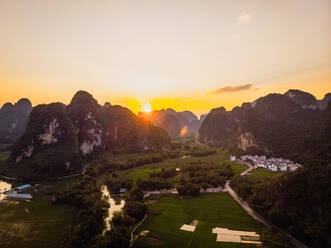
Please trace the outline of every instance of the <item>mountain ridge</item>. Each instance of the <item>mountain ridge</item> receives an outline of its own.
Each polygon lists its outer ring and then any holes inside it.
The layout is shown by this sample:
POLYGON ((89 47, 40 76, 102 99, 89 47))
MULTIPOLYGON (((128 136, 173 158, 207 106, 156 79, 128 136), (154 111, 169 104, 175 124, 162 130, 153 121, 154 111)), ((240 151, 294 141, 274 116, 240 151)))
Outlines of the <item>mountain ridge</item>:
POLYGON ((321 100, 324 104, 328 101, 327 108, 318 108, 319 100, 308 93, 297 90, 290 90, 284 94, 269 94, 250 103, 244 103, 239 107, 235 107, 231 111, 227 111, 222 107, 213 109, 203 122, 199 130, 199 141, 210 145, 223 147, 228 149, 233 152, 237 151, 255 154, 260 153, 275 156, 285 156, 299 162, 312 162, 313 160, 330 161, 331 155, 329 151, 330 143, 320 144, 319 140, 325 140, 325 137, 329 137, 331 123, 329 118, 331 110, 329 98, 329 94, 321 100), (311 155, 306 154, 309 150, 311 155))
POLYGON ((21 98, 19 101, 14 104, 10 103, 6 103, 1 107, 0 112, 0 144, 9 143, 14 143, 24 133, 28 120, 30 114, 32 110, 32 105, 29 99, 25 98, 21 98))
POLYGON ((35 178, 40 177, 61 176, 75 173, 81 171, 81 161, 100 151, 120 152, 135 151, 160 151, 170 149, 170 139, 165 131, 138 117, 128 109, 117 105, 110 105, 102 106, 94 99, 92 95, 84 91, 78 91, 72 99, 71 103, 67 106, 61 103, 42 104, 34 107, 31 113, 26 130, 22 137, 14 145, 6 173, 11 174, 18 168, 24 167, 29 173, 23 176, 35 178))

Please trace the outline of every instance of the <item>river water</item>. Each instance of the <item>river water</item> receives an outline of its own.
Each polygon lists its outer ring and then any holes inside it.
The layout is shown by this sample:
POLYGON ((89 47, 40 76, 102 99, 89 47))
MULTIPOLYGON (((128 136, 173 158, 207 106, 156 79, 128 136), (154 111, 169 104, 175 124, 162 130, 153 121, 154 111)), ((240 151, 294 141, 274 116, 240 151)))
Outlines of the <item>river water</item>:
POLYGON ((108 215, 105 219, 105 227, 106 225, 105 231, 109 231, 110 229, 110 221, 116 211, 121 211, 123 208, 125 204, 125 201, 123 200, 117 201, 113 198, 111 197, 107 187, 108 186, 104 185, 101 187, 101 191, 104 198, 106 199, 110 206, 108 210, 108 215))
POLYGON ((4 199, 5 197, 5 195, 3 193, 6 191, 10 190, 12 187, 12 185, 6 182, 0 180, 0 201, 4 199))

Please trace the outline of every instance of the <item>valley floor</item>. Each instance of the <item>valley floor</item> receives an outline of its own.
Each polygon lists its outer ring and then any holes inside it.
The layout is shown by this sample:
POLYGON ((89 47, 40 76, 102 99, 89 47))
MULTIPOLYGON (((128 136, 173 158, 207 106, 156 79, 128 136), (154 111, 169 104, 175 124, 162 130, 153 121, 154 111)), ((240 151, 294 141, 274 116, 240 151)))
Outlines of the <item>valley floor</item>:
POLYGON ((20 201, 12 201, 2 202, 0 205, 0 248, 13 248, 22 247, 27 248, 60 247, 64 247, 65 239, 66 235, 71 228, 74 214, 71 208, 53 204, 49 201, 35 200, 30 202, 20 201))
POLYGON ((212 228, 221 227, 237 230, 254 231, 259 231, 262 227, 250 217, 245 212, 231 197, 228 193, 220 193, 216 194, 204 194, 198 197, 189 198, 165 197, 150 205, 151 213, 148 218, 136 231, 137 234, 144 230, 150 231, 146 237, 140 237, 137 242, 135 247, 173 247, 171 248, 182 247, 199 248, 206 247, 214 248, 223 247, 256 247, 256 245, 251 245, 236 243, 232 243, 216 242, 216 235, 212 233, 212 228), (194 232, 181 231, 180 228, 183 224, 189 224, 194 220, 198 220, 199 222, 194 232))

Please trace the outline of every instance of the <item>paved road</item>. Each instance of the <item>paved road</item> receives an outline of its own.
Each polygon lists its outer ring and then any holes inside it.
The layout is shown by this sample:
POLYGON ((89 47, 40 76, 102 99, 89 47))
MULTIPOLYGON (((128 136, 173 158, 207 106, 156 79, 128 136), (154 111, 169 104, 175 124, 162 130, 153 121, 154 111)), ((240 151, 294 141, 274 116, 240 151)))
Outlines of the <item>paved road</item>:
POLYGON ((145 221, 148 216, 149 215, 145 214, 144 218, 137 224, 131 232, 130 237, 131 235, 130 243, 130 247, 132 247, 134 243, 134 242, 138 236, 139 235, 134 235, 134 233, 139 226, 145 221))
POLYGON ((19 178, 9 177, 2 175, 0 175, 0 179, 1 178, 9 180, 19 180, 19 178))
MULTIPOLYGON (((294 238, 286 232, 276 226, 257 213, 252 209, 251 209, 247 203, 240 198, 230 186, 230 181, 232 180, 228 180, 225 185, 225 188, 229 193, 233 199, 237 201, 240 206, 252 217, 264 225, 275 230, 281 235, 290 241, 295 247, 302 248, 307 248, 309 247, 305 245, 299 241, 294 238)), ((249 164, 249 168, 243 172, 242 171, 241 176, 244 176, 255 168, 254 167, 253 165, 249 164)))

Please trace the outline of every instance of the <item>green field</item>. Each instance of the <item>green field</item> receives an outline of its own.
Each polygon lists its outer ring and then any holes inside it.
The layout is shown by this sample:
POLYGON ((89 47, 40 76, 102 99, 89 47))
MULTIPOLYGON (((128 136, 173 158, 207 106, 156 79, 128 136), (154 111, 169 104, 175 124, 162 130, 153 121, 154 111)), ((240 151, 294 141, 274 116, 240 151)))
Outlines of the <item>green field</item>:
POLYGON ((274 172, 263 169, 256 169, 252 171, 248 174, 251 176, 264 177, 278 177, 283 174, 285 173, 283 172, 274 172))
POLYGON ((48 201, 40 201, 34 200, 30 202, 19 201, 16 205, 14 201, 4 202, 0 203, 0 248, 17 248, 60 247, 64 247, 64 244, 66 236, 71 227, 73 213, 72 209, 61 205, 55 205, 48 201))
POLYGON ((158 202, 150 205, 151 212, 147 220, 140 226, 136 232, 137 235, 143 230, 149 230, 150 232, 146 238, 139 238, 135 247, 168 247, 177 248, 188 247, 193 248, 242 247, 255 247, 257 246, 237 243, 228 243, 216 242, 216 235, 212 233, 212 228, 217 227, 224 227, 237 230, 260 231, 260 226, 249 216, 243 210, 227 193, 220 193, 216 194, 204 194, 198 197, 187 199, 172 197, 161 198, 158 202), (183 224, 190 224, 193 219, 197 219, 199 223, 194 233, 179 230, 183 224))
POLYGON ((0 152, 0 163, 1 161, 5 161, 10 157, 10 153, 8 152, 0 152))
POLYGON ((234 171, 235 175, 239 175, 247 169, 247 166, 242 165, 237 163, 231 162, 231 166, 233 171, 234 171))
MULTIPOLYGON (((120 170, 116 170, 117 177, 111 179, 115 180, 133 180, 134 185, 139 178, 145 179, 149 177, 148 173, 158 171, 162 168, 166 169, 169 168, 179 168, 181 169, 190 164, 196 162, 201 161, 206 164, 212 163, 217 164, 226 161, 229 156, 227 153, 219 149, 216 154, 200 157, 187 156, 183 158, 183 156, 176 158, 167 158, 160 162, 146 164, 141 166, 128 169, 120 170)), ((121 156, 115 157, 105 153, 102 157, 101 161, 96 160, 94 165, 93 163, 94 168, 102 167, 103 164, 108 163, 113 163, 113 162, 125 164, 132 159, 138 159, 145 156, 152 155, 154 154, 152 153, 141 154, 137 153, 127 154, 121 156)), ((106 170, 98 175, 98 184, 99 186, 103 185, 107 181, 109 177, 112 177, 113 170, 106 170)), ((167 179, 176 186, 179 181, 181 176, 186 174, 182 172, 176 174, 174 178, 167 179)), ((236 165, 238 170, 244 170, 245 168, 240 165, 236 165)), ((194 143, 193 146, 200 146, 194 143)))
POLYGON ((162 170, 159 168, 145 168, 143 169, 137 169, 131 170, 128 174, 128 175, 133 181, 133 183, 135 186, 138 179, 142 179, 149 178, 149 173, 158 172, 162 170))

